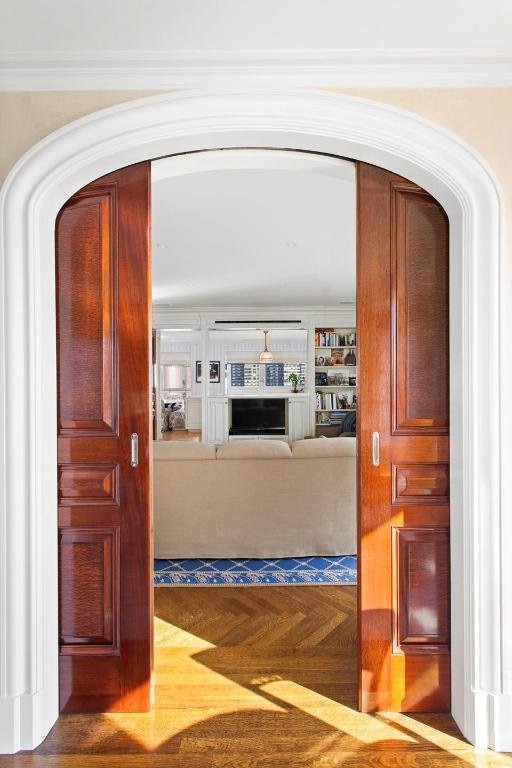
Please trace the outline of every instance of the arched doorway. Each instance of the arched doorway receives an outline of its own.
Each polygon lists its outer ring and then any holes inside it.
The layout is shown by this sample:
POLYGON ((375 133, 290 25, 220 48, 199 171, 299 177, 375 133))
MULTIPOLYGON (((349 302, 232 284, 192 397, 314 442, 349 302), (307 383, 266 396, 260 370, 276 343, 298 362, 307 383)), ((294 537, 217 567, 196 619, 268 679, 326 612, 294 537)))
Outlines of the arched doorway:
POLYGON ((183 151, 234 146, 289 147, 331 153, 377 164, 417 182, 441 202, 450 219, 452 392, 452 601, 454 670, 452 680, 454 717, 465 735, 480 746, 504 747, 507 697, 500 688, 506 662, 500 610, 493 610, 503 581, 497 552, 507 543, 500 539, 500 467, 506 460, 499 441, 500 377, 504 359, 497 342, 500 327, 499 276, 503 258, 500 246, 500 205, 493 179, 481 161, 457 138, 417 117, 382 105, 351 98, 310 93, 256 94, 178 94, 145 99, 94 114, 51 135, 20 160, 4 187, 2 219, 5 255, 5 445, 10 447, 3 457, 5 500, 2 522, 7 551, 17 555, 4 558, 2 637, 2 726, 0 751, 32 748, 42 740, 57 717, 57 601, 55 405, 55 351, 46 341, 55 335, 54 292, 54 221, 59 208, 76 189, 111 170, 142 160, 183 151), (485 383, 479 376, 473 348, 488 349, 488 375, 485 383))

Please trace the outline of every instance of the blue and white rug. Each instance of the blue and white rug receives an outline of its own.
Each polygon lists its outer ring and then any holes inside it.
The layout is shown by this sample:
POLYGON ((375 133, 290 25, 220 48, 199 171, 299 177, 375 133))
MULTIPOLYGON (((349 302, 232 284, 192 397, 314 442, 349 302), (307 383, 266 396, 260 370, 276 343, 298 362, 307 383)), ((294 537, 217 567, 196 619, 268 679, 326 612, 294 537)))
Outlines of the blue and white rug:
POLYGON ((154 559, 154 585, 192 586, 283 585, 319 584, 332 585, 355 585, 357 581, 357 561, 354 555, 331 557, 306 557, 271 559, 181 559, 174 560, 154 559))

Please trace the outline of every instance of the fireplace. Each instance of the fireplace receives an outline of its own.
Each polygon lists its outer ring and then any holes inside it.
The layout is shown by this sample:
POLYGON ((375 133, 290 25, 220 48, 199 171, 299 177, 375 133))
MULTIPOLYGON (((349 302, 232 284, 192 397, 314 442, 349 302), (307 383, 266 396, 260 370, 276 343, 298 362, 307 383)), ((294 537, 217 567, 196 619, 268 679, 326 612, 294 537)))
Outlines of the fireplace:
POLYGON ((286 398, 251 398, 231 398, 231 415, 229 435, 286 435, 286 398))

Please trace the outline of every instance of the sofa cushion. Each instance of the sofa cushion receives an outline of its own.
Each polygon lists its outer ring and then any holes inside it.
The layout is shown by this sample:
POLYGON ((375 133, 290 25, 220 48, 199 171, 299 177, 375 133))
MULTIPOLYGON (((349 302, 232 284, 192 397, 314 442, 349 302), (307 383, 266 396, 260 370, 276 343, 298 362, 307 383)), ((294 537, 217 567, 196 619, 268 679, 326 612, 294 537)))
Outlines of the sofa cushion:
POLYGON ((188 441, 154 441, 153 446, 153 457, 155 461, 164 461, 173 460, 177 461, 184 460, 205 460, 216 459, 216 450, 213 444, 188 441))
POLYGON ((287 459, 291 458, 291 453, 289 445, 285 442, 280 440, 238 440, 225 443, 219 446, 217 450, 217 459, 287 459))
POLYGON ((312 439, 295 441, 292 445, 292 456, 295 458, 324 458, 350 456, 356 456, 356 438, 346 437, 339 437, 329 438, 322 437, 312 439))

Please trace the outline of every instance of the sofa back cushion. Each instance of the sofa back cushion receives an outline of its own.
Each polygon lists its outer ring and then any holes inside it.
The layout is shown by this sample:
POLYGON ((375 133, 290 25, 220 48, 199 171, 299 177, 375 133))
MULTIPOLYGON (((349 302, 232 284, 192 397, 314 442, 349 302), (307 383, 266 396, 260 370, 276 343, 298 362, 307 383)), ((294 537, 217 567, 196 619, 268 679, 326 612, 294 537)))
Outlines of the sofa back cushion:
POLYGON ((321 437, 318 438, 295 441, 292 445, 291 451, 294 458, 320 458, 347 457, 356 456, 356 437, 341 437, 329 438, 321 437))
POLYGON ((291 454, 290 447, 286 442, 279 440, 263 440, 237 440, 221 444, 217 450, 217 457, 219 460, 228 459, 291 459, 291 454))
POLYGON ((153 446, 153 457, 154 461, 167 461, 171 460, 175 461, 188 460, 216 460, 216 450, 214 445, 208 443, 204 443, 188 441, 154 441, 153 446))

